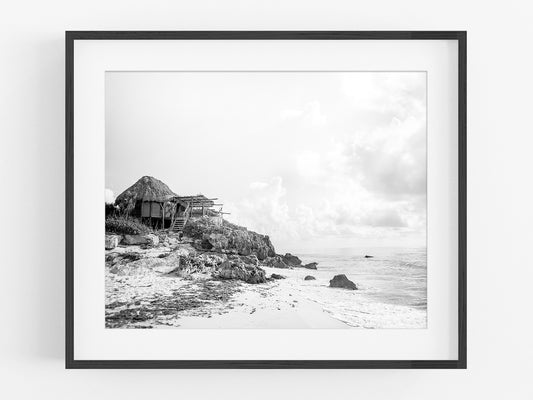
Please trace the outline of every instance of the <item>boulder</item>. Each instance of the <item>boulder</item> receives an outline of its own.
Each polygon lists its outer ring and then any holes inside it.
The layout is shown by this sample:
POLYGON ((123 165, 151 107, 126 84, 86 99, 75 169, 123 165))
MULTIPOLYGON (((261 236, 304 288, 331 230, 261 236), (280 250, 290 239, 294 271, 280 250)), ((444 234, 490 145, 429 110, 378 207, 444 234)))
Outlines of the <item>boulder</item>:
POLYGON ((208 249, 212 249, 216 251, 221 251, 228 247, 228 239, 225 235, 217 233, 207 233, 203 235, 202 247, 208 249))
POLYGON ((181 243, 183 244, 179 244, 174 248, 172 253, 176 253, 180 255, 194 255, 197 253, 195 248, 190 244, 186 243, 181 243))
POLYGON ((278 274, 273 273, 270 278, 273 279, 278 280, 282 279, 286 279, 286 277, 278 274))
POLYGON ((284 262, 280 256, 275 256, 277 257, 272 257, 267 259, 266 264, 267 265, 274 268, 285 268, 283 269, 289 268, 289 265, 288 265, 284 262))
POLYGON ((264 260, 269 256, 269 252, 268 249, 260 247, 255 252, 256 255, 259 260, 264 260))
POLYGON ((174 246, 178 244, 179 242, 178 237, 168 236, 165 240, 168 246, 174 246))
POLYGON ((303 268, 315 270, 317 270, 317 264, 319 263, 313 262, 303 265, 303 268))
POLYGON ((147 275, 154 276, 154 273, 159 274, 166 274, 177 268, 179 265, 179 257, 176 253, 172 253, 168 256, 164 258, 152 257, 142 257, 141 254, 133 252, 123 254, 116 258, 121 261, 114 263, 113 261, 112 265, 117 267, 120 275, 147 275))
MULTIPOLYGON (((176 262, 173 262, 174 268, 169 272, 169 274, 181 277, 188 277, 195 273, 215 273, 220 265, 225 261, 225 256, 214 254, 196 254, 192 253, 186 254, 178 254, 178 252, 173 252, 171 257, 176 257, 176 262)), ((173 260, 169 260, 171 264, 173 260)))
POLYGON ((334 276, 332 280, 330 280, 330 285, 328 286, 335 288, 342 288, 352 290, 356 290, 358 289, 355 283, 349 280, 344 274, 342 274, 334 276))
POLYGON ((153 234, 147 234, 145 235, 124 235, 123 240, 122 238, 122 243, 126 245, 149 245, 154 246, 158 244, 159 244, 159 237, 153 234))
POLYGON ((194 259, 196 263, 201 264, 209 268, 213 268, 215 269, 225 261, 226 261, 226 256, 222 254, 200 254, 193 258, 194 259))
POLYGON ((197 260, 195 256, 183 255, 178 255, 174 264, 175 268, 165 273, 172 275, 183 277, 189 277, 191 274, 207 272, 203 263, 197 260))
POLYGON ((302 262, 298 257, 293 255, 289 253, 286 253, 283 257, 282 255, 283 262, 290 266, 297 267, 301 266, 302 262))
POLYGON ((270 240, 269 236, 265 235, 263 236, 262 237, 263 243, 267 251, 267 256, 270 257, 274 256, 276 255, 274 247, 270 240))
POLYGON ((237 280, 241 280, 245 282, 253 284, 262 283, 266 282, 266 278, 265 271, 259 267, 245 264, 241 261, 234 261, 226 260, 219 266, 218 273, 214 275, 222 279, 237 280))
POLYGON ((369 255, 365 255, 364 258, 372 258, 375 256, 369 255))
POLYGON ((126 262, 130 262, 139 260, 143 258, 141 253, 135 252, 125 252, 120 255, 120 258, 126 262))
POLYGON ((266 281, 266 276, 263 270, 261 270, 261 273, 255 273, 249 277, 246 281, 247 283, 254 284, 265 283, 266 281))
POLYGON ((148 244, 148 240, 143 236, 145 235, 124 235, 122 242, 123 244, 128 245, 137 245, 148 244))
POLYGON ((317 279, 313 276, 308 275, 306 276, 305 276, 304 280, 315 280, 317 279))
POLYGON ((121 237, 117 235, 105 235, 105 248, 106 250, 110 250, 116 248, 120 242, 121 237))
POLYGON ((157 246, 159 243, 159 238, 157 235, 153 234, 146 234, 148 235, 144 235, 144 237, 146 240, 148 245, 157 246))
POLYGON ((232 260, 241 261, 248 265, 258 266, 259 262, 257 256, 254 254, 246 256, 238 255, 232 255, 228 256, 228 259, 234 261, 232 260))

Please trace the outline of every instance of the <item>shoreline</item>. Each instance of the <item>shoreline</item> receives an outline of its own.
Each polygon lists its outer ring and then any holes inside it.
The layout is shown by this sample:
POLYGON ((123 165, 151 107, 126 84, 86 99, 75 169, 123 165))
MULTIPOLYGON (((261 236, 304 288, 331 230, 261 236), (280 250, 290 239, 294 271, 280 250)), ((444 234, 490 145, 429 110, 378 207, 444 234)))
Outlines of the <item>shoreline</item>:
MULTIPOLYGON (((178 321, 180 328, 189 329, 221 328, 236 329, 298 329, 319 328, 323 329, 350 328, 347 324, 333 317, 317 303, 305 298, 298 293, 287 292, 296 277, 289 277, 284 279, 259 285, 245 285, 243 290, 234 297, 235 306, 225 313, 213 315, 209 318, 181 317, 178 321)), ((268 274, 280 272, 276 268, 264 267, 268 274)))
MULTIPOLYGON (((157 328, 180 327, 186 329, 219 328, 237 329, 322 328, 427 328, 427 310, 420 310, 404 305, 377 300, 374 282, 363 279, 363 284, 356 278, 365 276, 346 268, 346 260, 341 268, 333 267, 336 263, 324 262, 325 266, 317 268, 317 262, 323 263, 324 259, 305 257, 307 264, 291 253, 277 254, 268 237, 228 223, 221 226, 211 223, 208 218, 190 222, 185 237, 165 230, 144 235, 132 236, 125 235, 120 241, 115 234, 106 236, 105 279, 105 328, 157 328)), ((374 261, 364 261, 368 272, 378 280, 382 277, 376 271, 374 261)))
POLYGON ((263 267, 267 274, 278 273, 287 275, 287 279, 273 280, 260 284, 250 284, 240 281, 216 279, 207 274, 196 274, 188 278, 167 275, 153 270, 117 273, 112 272, 112 267, 106 265, 106 329, 149 328, 160 329, 171 328, 194 329, 225 328, 230 329, 263 329, 350 328, 347 324, 335 318, 323 309, 321 305, 306 298, 292 289, 299 281, 300 271, 263 267))
MULTIPOLYGON (((278 268, 260 265, 268 279, 265 283, 253 284, 237 279, 222 279, 216 276, 217 269, 207 268, 200 272, 186 272, 184 276, 174 273, 176 260, 171 257, 182 257, 190 250, 189 245, 181 243, 171 249, 159 247, 144 248, 137 246, 118 247, 106 253, 106 259, 125 257, 125 262, 106 261, 105 274, 106 285, 105 326, 109 329, 147 328, 218 329, 222 328, 231 329, 339 329, 354 328, 364 329, 395 328, 422 329, 427 327, 427 310, 422 311, 403 306, 379 303, 369 298, 364 289, 354 291, 328 287, 331 272, 301 268, 278 268), (127 258, 132 254, 142 254, 139 259, 131 261, 127 258), (272 279, 272 274, 282 275, 286 279, 272 279), (314 280, 304 281, 306 275, 315 276, 314 280)), ((208 257, 221 257, 221 253, 212 252, 194 253, 194 258, 204 260, 208 257)))

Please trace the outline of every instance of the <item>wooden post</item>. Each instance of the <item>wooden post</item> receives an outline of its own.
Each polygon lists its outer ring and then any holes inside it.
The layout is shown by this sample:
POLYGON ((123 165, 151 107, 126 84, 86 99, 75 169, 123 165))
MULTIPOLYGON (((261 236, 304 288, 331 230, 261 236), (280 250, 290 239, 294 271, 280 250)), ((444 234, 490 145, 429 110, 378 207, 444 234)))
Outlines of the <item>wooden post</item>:
POLYGON ((165 203, 163 203, 162 210, 162 229, 166 228, 165 227, 165 203))

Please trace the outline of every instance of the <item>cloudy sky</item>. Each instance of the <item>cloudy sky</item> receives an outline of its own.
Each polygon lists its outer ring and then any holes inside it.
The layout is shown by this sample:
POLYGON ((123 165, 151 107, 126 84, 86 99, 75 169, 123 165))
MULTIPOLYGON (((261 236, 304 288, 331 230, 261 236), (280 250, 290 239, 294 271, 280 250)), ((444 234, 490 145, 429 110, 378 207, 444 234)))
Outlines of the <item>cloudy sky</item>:
POLYGON ((202 194, 221 199, 228 214, 227 219, 261 233, 270 234, 277 251, 303 251, 355 247, 390 246, 425 246, 426 196, 426 74, 422 72, 107 72, 106 77, 106 197, 117 195, 144 175, 151 175, 167 183, 172 190, 181 195, 202 194))

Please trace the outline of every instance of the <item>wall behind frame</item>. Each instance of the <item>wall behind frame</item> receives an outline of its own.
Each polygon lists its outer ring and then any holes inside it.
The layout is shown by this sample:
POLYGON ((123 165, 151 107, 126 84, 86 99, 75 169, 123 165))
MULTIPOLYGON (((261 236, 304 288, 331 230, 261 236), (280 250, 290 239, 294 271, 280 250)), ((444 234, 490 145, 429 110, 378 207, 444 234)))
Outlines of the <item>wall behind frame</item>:
POLYGON ((444 2, 378 0, 373 2, 300 0, 260 2, 235 0, 195 2, 177 1, 143 2, 136 0, 108 2, 100 0, 90 2, 53 0, 46 2, 4 2, 0 19, 0 88, 0 167, 2 227, 0 231, 2 278, 0 297, 3 307, 0 340, 0 374, 5 398, 96 399, 140 399, 176 396, 183 398, 253 399, 291 398, 323 399, 333 396, 354 396, 367 399, 463 399, 476 397, 525 399, 533 397, 530 361, 533 357, 530 286, 533 279, 531 236, 533 188, 529 171, 533 169, 530 109, 533 80, 533 55, 529 50, 533 29, 530 20, 532 7, 527 1, 491 2, 482 5, 455 0, 444 2), (468 270, 468 371, 369 370, 339 371, 164 371, 64 371, 64 30, 84 30, 273 29, 298 30, 468 30, 468 203, 469 243, 468 270))

